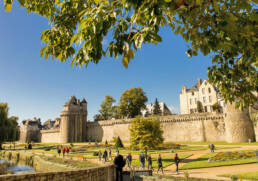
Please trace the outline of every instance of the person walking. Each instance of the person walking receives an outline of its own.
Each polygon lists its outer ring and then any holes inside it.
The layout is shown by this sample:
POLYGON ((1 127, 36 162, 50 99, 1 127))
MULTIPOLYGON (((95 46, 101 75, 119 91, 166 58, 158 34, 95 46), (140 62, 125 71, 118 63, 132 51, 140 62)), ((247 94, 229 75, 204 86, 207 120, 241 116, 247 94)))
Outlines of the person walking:
POLYGON ((109 149, 109 153, 108 151, 109 155, 109 159, 112 160, 112 152, 110 147, 109 149))
POLYGON ((145 156, 143 152, 142 151, 139 157, 139 160, 141 164, 141 168, 144 169, 145 167, 145 156))
POLYGON ((129 153, 126 158, 128 166, 128 168, 131 168, 132 158, 132 157, 131 153, 129 153))
POLYGON ((103 162, 104 164, 107 160, 107 153, 106 149, 103 153, 103 162))
POLYGON ((158 173, 160 169, 162 172, 162 174, 164 174, 162 160, 161 155, 160 153, 157 160, 158 166, 157 174, 158 173))
POLYGON ((176 172, 178 175, 178 171, 179 165, 180 160, 177 153, 176 152, 174 159, 174 160, 176 167, 176 172))
POLYGON ((100 150, 99 149, 98 155, 100 163, 101 161, 102 154, 100 150))
POLYGON ((120 152, 116 152, 116 157, 114 159, 114 163, 116 170, 116 181, 123 181, 123 177, 122 173, 123 167, 124 167, 126 163, 124 159, 123 160, 123 156, 118 153, 120 152))
POLYGON ((151 155, 148 155, 148 160, 147 158, 148 162, 148 169, 152 169, 151 170, 153 169, 152 164, 152 160, 151 155))
POLYGON ((62 147, 63 159, 65 156, 66 148, 64 147, 62 147))
POLYGON ((58 145, 57 148, 57 152, 60 158, 61 150, 60 145, 58 145))
POLYGON ((68 147, 66 147, 66 151, 67 157, 69 156, 70 148, 68 147))
POLYGON ((212 152, 214 152, 215 148, 214 144, 210 144, 211 153, 212 152))

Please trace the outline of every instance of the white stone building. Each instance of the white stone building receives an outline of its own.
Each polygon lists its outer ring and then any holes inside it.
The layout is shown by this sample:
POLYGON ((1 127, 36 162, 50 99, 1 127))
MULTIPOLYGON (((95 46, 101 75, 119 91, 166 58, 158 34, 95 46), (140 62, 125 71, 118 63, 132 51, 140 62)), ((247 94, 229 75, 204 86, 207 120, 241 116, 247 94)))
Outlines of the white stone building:
POLYGON ((192 87, 188 89, 184 85, 180 94, 180 113, 183 114, 187 114, 196 113, 197 111, 197 101, 200 101, 202 104, 204 113, 205 112, 212 112, 212 105, 218 102, 221 107, 225 109, 225 103, 221 97, 220 93, 217 88, 212 85, 206 80, 202 81, 199 77, 196 84, 192 87))
MULTIPOLYGON (((161 113, 162 116, 169 115, 171 115, 171 112, 168 108, 164 102, 159 102, 161 113)), ((147 104, 145 109, 140 111, 144 117, 147 112, 150 114, 152 114, 154 109, 154 104, 150 103, 152 104, 147 104)))

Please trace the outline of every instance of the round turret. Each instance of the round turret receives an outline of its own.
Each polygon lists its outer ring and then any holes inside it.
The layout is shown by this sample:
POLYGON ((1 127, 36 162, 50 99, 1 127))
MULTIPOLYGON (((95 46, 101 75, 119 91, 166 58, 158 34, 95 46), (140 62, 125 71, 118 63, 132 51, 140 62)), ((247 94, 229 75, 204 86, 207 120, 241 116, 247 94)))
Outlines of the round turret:
POLYGON ((248 109, 244 109, 242 112, 240 109, 236 108, 234 103, 232 104, 228 104, 226 108, 225 109, 225 114, 224 118, 225 122, 226 140, 227 142, 231 143, 244 142, 248 142, 249 140, 254 141, 255 137, 254 136, 254 130, 252 122, 250 120, 248 113, 248 109))

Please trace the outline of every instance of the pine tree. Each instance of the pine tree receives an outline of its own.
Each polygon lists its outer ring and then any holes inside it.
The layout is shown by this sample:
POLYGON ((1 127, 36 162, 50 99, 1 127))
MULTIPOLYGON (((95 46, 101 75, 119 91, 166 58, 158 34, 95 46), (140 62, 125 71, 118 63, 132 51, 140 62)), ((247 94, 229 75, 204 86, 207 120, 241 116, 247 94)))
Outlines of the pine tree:
POLYGON ((125 147, 124 146, 122 142, 122 141, 119 136, 118 136, 116 140, 115 147, 118 148, 120 147, 121 148, 125 147))
POLYGON ((157 97, 154 104, 153 114, 156 115, 161 115, 161 111, 159 103, 157 99, 157 97))

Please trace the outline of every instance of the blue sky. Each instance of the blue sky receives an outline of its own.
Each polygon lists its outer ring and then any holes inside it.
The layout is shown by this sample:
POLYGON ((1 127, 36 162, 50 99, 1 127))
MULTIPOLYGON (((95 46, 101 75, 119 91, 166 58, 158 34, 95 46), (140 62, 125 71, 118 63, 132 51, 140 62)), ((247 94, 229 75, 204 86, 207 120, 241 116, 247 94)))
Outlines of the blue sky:
POLYGON ((163 42, 157 45, 144 45, 141 50, 137 52, 135 58, 131 61, 128 70, 122 66, 121 57, 116 60, 107 57, 102 59, 98 65, 94 64, 90 64, 87 68, 81 68, 71 67, 69 62, 65 63, 40 58, 40 49, 44 46, 40 39, 42 31, 48 28, 48 20, 34 14, 27 14, 25 9, 21 9, 16 4, 13 8, 11 13, 4 12, 2 3, 0 6, 0 102, 8 102, 10 110, 10 115, 15 115, 19 117, 19 121, 29 118, 39 117, 44 121, 48 119, 53 119, 59 116, 65 102, 66 102, 72 94, 81 99, 85 97, 88 103, 88 119, 92 121, 92 117, 98 112, 101 103, 104 99, 105 95, 111 95, 118 101, 123 91, 133 87, 142 87, 149 99, 148 103, 153 102, 157 96, 159 101, 165 102, 168 106, 174 109, 171 111, 179 110, 179 95, 182 85, 189 87, 196 83, 198 77, 205 79, 207 78, 207 67, 211 65, 211 56, 205 57, 201 55, 189 59, 185 53, 187 49, 186 44, 180 36, 175 36, 169 29, 163 28, 160 34, 163 38, 163 42))

